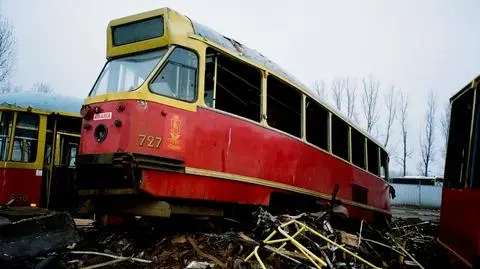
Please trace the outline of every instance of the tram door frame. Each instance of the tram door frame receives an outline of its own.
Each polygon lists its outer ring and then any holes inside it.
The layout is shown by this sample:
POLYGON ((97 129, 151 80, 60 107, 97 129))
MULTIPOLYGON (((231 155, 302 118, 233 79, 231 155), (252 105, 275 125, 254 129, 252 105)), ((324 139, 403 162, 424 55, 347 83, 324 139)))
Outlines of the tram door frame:
POLYGON ((72 178, 54 178, 60 175, 57 173, 63 169, 74 171, 75 167, 75 161, 72 165, 72 149, 75 148, 75 158, 78 153, 80 140, 80 133, 74 133, 57 129, 58 117, 55 117, 53 124, 53 130, 48 130, 45 146, 45 159, 43 169, 46 176, 44 177, 45 185, 45 205, 48 209, 53 206, 58 208, 58 200, 54 201, 55 198, 61 198, 61 190, 57 187, 63 184, 58 184, 58 180, 65 181, 70 181, 68 182, 61 182, 66 184, 73 188, 72 191, 75 191, 73 172, 72 174, 72 178), (70 152, 65 153, 65 150, 70 150, 70 152), (72 147, 68 145, 76 145, 72 147), (69 142, 73 140, 75 142, 69 142))

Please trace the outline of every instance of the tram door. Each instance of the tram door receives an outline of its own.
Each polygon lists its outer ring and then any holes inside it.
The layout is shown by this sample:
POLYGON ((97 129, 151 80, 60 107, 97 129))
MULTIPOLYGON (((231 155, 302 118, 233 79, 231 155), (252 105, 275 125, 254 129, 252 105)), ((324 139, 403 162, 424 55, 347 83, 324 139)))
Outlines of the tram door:
MULTIPOLYGON (((59 128, 54 128, 47 133, 44 166, 44 180, 46 188, 46 207, 62 210, 69 209, 76 206, 77 201, 76 198, 75 169, 75 162, 78 151, 80 138, 80 134, 65 131, 59 128)), ((60 127, 58 123, 56 127, 60 127)))

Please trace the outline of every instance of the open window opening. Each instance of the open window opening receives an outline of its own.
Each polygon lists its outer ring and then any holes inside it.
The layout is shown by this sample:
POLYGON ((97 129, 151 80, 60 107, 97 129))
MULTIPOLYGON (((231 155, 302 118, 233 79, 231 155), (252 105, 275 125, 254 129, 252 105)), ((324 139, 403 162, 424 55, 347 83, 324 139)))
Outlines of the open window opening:
POLYGON ((345 121, 338 117, 339 116, 332 115, 332 150, 333 154, 345 160, 349 160, 348 155, 349 150, 348 133, 349 128, 345 121))
POLYGON ((380 176, 379 169, 379 157, 378 152, 379 148, 375 143, 370 140, 367 140, 367 144, 368 164, 368 171, 378 176, 380 176))
POLYGON ((380 156, 380 175, 383 179, 387 181, 389 180, 388 163, 388 155, 385 151, 381 149, 380 156))
MULTIPOLYGON (((260 71, 254 67, 219 54, 211 57, 210 63, 207 62, 207 72, 214 72, 215 68, 215 56, 216 58, 216 67, 217 71, 215 85, 215 99, 211 104, 215 103, 215 108, 224 111, 255 121, 260 122, 261 108, 261 83, 262 77, 260 71)), ((212 79, 206 87, 214 88, 212 79)), ((213 77, 213 74, 205 74, 209 77, 213 77)), ((207 95, 210 91, 206 90, 207 95)), ((213 99, 213 91, 211 95, 213 99)), ((210 99, 209 95, 207 99, 210 99)))
POLYGON ((207 50, 207 58, 205 79, 207 79, 205 83, 205 103, 209 106, 255 121, 260 122, 261 106, 261 94, 262 76, 260 71, 254 67, 244 63, 234 60, 229 57, 219 54, 215 54, 213 50, 207 50), (216 70, 216 80, 215 77, 215 68, 216 70))
POLYGON ((471 127, 473 108, 474 90, 472 89, 460 96, 452 102, 451 117, 447 150, 445 173, 445 186, 449 188, 464 188, 468 177, 467 173, 468 161, 470 152, 469 148, 471 127))
POLYGON ((2 111, 1 113, 0 126, 0 161, 6 161, 8 158, 8 152, 10 141, 10 136, 12 129, 13 116, 13 112, 9 111, 2 111))
POLYGON ((352 156, 352 163, 357 166, 363 169, 366 169, 365 156, 365 137, 358 131, 352 128, 351 130, 352 156))
MULTIPOLYGON (((53 137, 54 132, 53 132, 55 124, 55 120, 54 116, 50 116, 48 117, 47 118, 47 123, 46 138, 45 142, 44 161, 44 165, 49 165, 51 162, 54 154, 53 143, 53 137)), ((78 131, 78 126, 77 128, 77 133, 78 131)), ((45 172, 43 173, 47 172, 49 171, 43 171, 45 172)))
POLYGON ((215 78, 216 52, 209 48, 206 51, 205 76, 204 74, 204 101, 207 106, 213 108, 214 106, 214 100, 215 82, 215 78))
POLYGON ((13 149, 11 159, 12 161, 27 162, 35 162, 36 158, 38 143, 39 116, 35 114, 26 113, 22 112, 18 112, 13 143, 13 149))
POLYGON ((79 126, 81 126, 81 121, 76 118, 65 117, 61 117, 57 119, 57 132, 62 136, 60 143, 61 150, 60 163, 63 167, 74 168, 75 166, 75 161, 79 146, 79 137, 77 136, 79 131, 79 126))
POLYGON ((323 149, 328 151, 328 123, 329 113, 326 109, 311 98, 307 96, 306 101, 306 140, 311 143, 323 149))
POLYGON ((272 76, 268 76, 267 81, 267 121, 268 125, 297 137, 301 137, 301 111, 302 97, 301 93, 294 88, 272 76))

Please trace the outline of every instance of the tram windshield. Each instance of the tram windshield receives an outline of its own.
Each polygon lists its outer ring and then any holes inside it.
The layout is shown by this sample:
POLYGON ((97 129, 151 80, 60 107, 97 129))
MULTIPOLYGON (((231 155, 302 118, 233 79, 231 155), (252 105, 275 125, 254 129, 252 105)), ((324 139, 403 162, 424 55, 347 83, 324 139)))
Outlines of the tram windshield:
POLYGON ((113 59, 107 62, 89 95, 92 96, 118 92, 132 91, 138 88, 144 81, 167 52, 167 48, 165 48, 160 50, 129 56, 113 59))

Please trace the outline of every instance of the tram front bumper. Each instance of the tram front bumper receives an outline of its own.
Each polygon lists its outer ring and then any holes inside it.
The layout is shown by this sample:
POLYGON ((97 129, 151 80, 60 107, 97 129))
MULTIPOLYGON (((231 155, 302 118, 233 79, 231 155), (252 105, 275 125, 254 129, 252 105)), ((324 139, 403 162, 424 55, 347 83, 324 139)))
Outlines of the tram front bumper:
POLYGON ((148 169, 182 173, 186 170, 183 160, 178 160, 147 155, 131 153, 125 153, 106 154, 81 154, 77 156, 76 165, 76 181, 80 195, 87 195, 124 194, 129 194, 136 193, 142 178, 142 170, 148 169))

